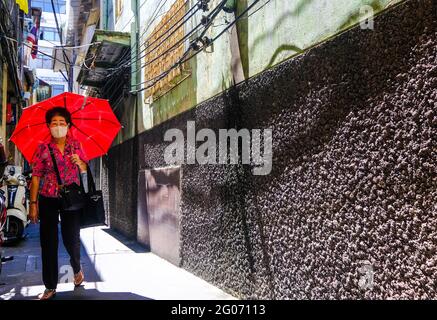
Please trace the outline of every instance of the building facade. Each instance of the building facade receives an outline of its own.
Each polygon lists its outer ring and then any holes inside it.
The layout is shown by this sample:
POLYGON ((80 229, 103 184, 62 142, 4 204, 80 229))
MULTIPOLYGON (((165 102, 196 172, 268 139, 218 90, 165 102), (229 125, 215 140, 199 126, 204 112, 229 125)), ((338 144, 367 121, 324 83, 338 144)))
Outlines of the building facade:
POLYGON ((1 55, 0 64, 0 136, 1 142, 5 147, 7 153, 8 163, 18 165, 24 165, 24 160, 14 144, 10 143, 8 140, 12 133, 24 107, 28 106, 34 102, 33 97, 35 82, 35 71, 28 65, 27 22, 32 19, 32 14, 38 14, 31 11, 28 1, 1 1, 0 6, 0 53, 1 55))
POLYGON ((64 58, 62 50, 56 51, 55 47, 60 47, 63 30, 65 30, 67 13, 67 0, 53 0, 53 5, 51 0, 33 0, 30 2, 32 8, 38 9, 41 13, 39 20, 38 37, 38 52, 36 58, 29 61, 30 67, 35 70, 36 76, 39 82, 41 81, 41 87, 38 91, 38 96, 36 100, 40 101, 52 96, 68 91, 68 74, 69 70, 63 66, 55 71, 55 62, 54 57, 61 60, 56 64, 69 63, 69 58, 67 54, 64 58))
MULTIPOLYGON (((77 55, 75 85, 83 93, 109 99, 116 114, 124 126, 109 153, 96 164, 107 199, 108 222, 112 227, 143 244, 153 252, 241 298, 312 299, 352 298, 433 298, 437 296, 435 151, 436 105, 436 2, 432 0, 378 1, 354 0, 272 1, 180 1, 148 0, 78 1, 75 7, 86 8, 69 18, 67 42, 88 47, 77 55), (253 175, 256 163, 242 163, 242 152, 237 164, 202 164, 188 157, 192 152, 186 144, 183 160, 171 165, 164 157, 170 142, 164 139, 169 130, 177 129, 188 142, 193 122, 197 131, 207 129, 218 137, 220 130, 272 130, 272 169, 268 175, 253 175)), ((203 144, 200 138, 194 148, 203 144)), ((267 140, 261 145, 266 150, 267 140)))

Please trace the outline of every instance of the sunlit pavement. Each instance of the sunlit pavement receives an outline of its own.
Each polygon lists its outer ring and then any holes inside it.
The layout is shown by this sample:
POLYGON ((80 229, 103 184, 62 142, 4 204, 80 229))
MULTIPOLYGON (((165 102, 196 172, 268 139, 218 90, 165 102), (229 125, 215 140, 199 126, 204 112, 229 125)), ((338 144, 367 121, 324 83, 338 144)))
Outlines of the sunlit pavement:
MULTIPOLYGON (((196 300, 235 299, 229 295, 199 278, 149 252, 133 241, 129 241, 105 227, 95 227, 81 230, 82 252, 82 265, 85 275, 85 281, 82 286, 74 289, 68 255, 60 240, 59 251, 60 284, 58 286, 56 299, 61 299, 144 300, 152 299, 185 300, 196 300)), ((27 228, 28 237, 17 245, 2 248, 4 256, 13 255, 15 260, 4 263, 2 273, 0 277, 0 300, 21 299, 36 299, 38 294, 44 290, 41 277, 41 263, 38 226, 32 225, 27 228)))

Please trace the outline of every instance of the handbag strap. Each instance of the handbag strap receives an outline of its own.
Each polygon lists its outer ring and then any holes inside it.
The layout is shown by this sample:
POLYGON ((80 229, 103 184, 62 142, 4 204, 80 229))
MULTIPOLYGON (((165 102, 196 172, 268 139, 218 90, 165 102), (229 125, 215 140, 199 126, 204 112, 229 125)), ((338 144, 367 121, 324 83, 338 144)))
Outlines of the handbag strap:
MULTIPOLYGON (((57 163, 57 162, 54 155, 53 150, 50 146, 51 145, 47 145, 49 149, 52 160, 54 167, 54 169, 56 173, 57 179, 59 186, 62 186, 62 182, 58 168, 57 163)), ((90 193, 95 193, 96 191, 95 183, 93 177, 92 173, 90 169, 89 165, 87 165, 87 176, 89 188, 88 188, 90 193)))
POLYGON ((87 170, 88 188, 90 190, 88 190, 91 194, 96 192, 96 189, 95 184, 91 170, 89 165, 87 165, 87 170))
POLYGON ((54 167, 54 169, 56 173, 58 185, 61 187, 63 185, 62 182, 58 168, 57 163, 57 162, 54 155, 53 150, 50 145, 47 145, 50 152, 50 153, 54 167))

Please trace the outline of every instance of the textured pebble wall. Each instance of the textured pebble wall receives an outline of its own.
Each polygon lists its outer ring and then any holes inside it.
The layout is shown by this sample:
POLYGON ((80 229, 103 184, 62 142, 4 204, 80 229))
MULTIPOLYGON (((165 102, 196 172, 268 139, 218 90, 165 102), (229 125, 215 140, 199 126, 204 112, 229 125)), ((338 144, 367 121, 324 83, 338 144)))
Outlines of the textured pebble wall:
POLYGON ((162 124, 138 137, 140 168, 162 167, 164 150, 163 138, 166 128, 185 128, 187 120, 196 120, 196 128, 273 128, 273 172, 267 176, 253 176, 248 166, 210 166, 188 165, 183 167, 182 192, 182 267, 239 297, 288 299, 301 298, 437 298, 437 165, 436 161, 437 97, 437 0, 411 0, 377 17, 374 31, 355 28, 308 52, 254 78, 242 85, 162 124), (366 278, 359 270, 367 263, 373 271, 373 287, 364 288, 358 284, 366 278))
POLYGON ((239 89, 239 99, 243 105, 242 127, 274 127, 274 166, 272 175, 267 177, 246 177, 245 185, 251 185, 245 203, 250 223, 263 230, 261 238, 256 227, 250 229, 254 244, 255 266, 266 271, 256 280, 261 284, 256 296, 285 298, 437 298, 437 292, 437 169, 436 139, 437 129, 437 36, 436 1, 411 1, 377 18, 374 32, 355 29, 265 74, 239 89), (363 275, 358 271, 367 260, 374 270, 374 289, 362 290, 358 284, 363 275), (263 290, 268 278, 271 290, 263 290))

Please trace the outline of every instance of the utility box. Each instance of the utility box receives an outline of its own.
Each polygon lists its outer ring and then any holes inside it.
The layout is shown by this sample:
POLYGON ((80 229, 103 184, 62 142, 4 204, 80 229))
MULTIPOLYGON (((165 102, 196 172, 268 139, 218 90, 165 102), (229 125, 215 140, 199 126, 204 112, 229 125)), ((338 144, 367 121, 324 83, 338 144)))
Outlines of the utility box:
POLYGON ((149 248, 152 252, 174 264, 180 267, 180 224, 181 214, 180 210, 181 176, 181 171, 180 167, 165 168, 146 170, 141 170, 139 176, 138 227, 137 238, 139 242, 149 248))

